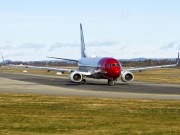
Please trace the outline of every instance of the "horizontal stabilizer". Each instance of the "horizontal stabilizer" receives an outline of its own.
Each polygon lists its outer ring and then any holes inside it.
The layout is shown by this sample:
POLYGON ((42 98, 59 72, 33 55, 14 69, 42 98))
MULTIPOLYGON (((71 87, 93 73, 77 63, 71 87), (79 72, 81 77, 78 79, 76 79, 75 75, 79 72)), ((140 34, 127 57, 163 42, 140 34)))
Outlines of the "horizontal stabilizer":
POLYGON ((23 65, 19 65, 9 64, 10 67, 25 68, 36 69, 43 70, 47 70, 48 72, 51 71, 66 72, 71 72, 69 73, 76 71, 72 69, 55 68, 51 67, 43 67, 35 66, 23 65))
POLYGON ((69 59, 63 58, 51 57, 45 56, 48 58, 58 59, 70 61, 79 62, 79 60, 69 59))

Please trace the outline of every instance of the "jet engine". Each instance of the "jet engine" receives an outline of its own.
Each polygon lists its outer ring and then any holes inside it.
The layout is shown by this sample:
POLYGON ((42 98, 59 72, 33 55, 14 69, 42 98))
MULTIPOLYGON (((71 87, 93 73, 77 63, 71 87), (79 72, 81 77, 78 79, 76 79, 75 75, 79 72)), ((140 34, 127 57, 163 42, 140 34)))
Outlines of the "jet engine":
POLYGON ((70 75, 70 80, 74 82, 81 82, 83 78, 81 73, 77 72, 72 72, 70 75))
POLYGON ((134 75, 130 72, 128 71, 126 71, 121 74, 121 79, 123 82, 132 81, 134 79, 134 75))

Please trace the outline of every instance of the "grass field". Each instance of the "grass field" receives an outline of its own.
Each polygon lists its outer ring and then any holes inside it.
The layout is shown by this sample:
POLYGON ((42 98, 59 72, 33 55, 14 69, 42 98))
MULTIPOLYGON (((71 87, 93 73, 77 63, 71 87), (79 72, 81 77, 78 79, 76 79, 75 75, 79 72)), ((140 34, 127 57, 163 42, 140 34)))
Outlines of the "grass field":
POLYGON ((163 69, 147 70, 148 71, 136 72, 134 73, 135 79, 135 80, 140 81, 145 81, 156 82, 171 83, 175 83, 180 84, 180 67, 179 69, 177 68, 173 68, 169 69, 163 68, 163 69))
MULTIPOLYGON (((4 135, 8 134, 19 135, 26 135, 63 134, 87 135, 112 134, 116 135, 123 134, 138 134, 159 135, 163 134, 168 135, 180 135, 180 101, 152 100, 124 99, 105 99, 74 97, 51 96, 33 95, 24 94, 0 93, 0 134, 4 135)), ((152 70, 134 73, 136 81, 148 81, 170 83, 180 83, 180 69, 155 69, 157 70, 152 70)), ((57 76, 55 72, 49 72, 42 70, 37 70, 27 69, 28 73, 45 74, 57 76)), ((15 73, 24 71, 21 69, 9 69, 5 68, 0 70, 3 72, 10 72, 15 73)))
POLYGON ((106 99, 71 97, 51 96, 31 95, 0 93, 0 134, 4 135, 8 134, 17 135, 37 135, 54 134, 52 135, 61 134, 87 135, 112 134, 110 135, 129 134, 138 134, 159 135, 163 134, 168 135, 180 135, 180 101, 170 101, 148 100, 110 99, 106 99))

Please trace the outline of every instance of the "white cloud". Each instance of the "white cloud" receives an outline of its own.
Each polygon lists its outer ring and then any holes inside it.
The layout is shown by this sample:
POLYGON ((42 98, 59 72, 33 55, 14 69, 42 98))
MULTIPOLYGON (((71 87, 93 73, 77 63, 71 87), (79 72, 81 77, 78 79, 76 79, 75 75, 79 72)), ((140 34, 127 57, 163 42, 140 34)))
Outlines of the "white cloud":
POLYGON ((180 50, 180 44, 179 45, 178 44, 176 48, 179 52, 180 50))
POLYGON ((1 46, 0 44, 0 48, 1 50, 12 49, 13 48, 12 43, 11 41, 5 41, 4 44, 3 42, 1 46))
POLYGON ((168 53, 172 53, 179 52, 180 50, 180 40, 176 40, 178 41, 172 41, 167 44, 166 44, 159 48, 161 50, 163 51, 161 52, 164 52, 168 54, 168 53))
POLYGON ((11 54, 11 56, 25 56, 27 54, 20 52, 16 53, 11 54))
POLYGON ((34 49, 32 50, 37 51, 41 49, 46 47, 46 45, 37 43, 30 42, 32 43, 25 43, 19 46, 18 47, 18 48, 25 49, 34 49))
POLYGON ((160 49, 167 49, 165 50, 170 49, 177 48, 178 44, 179 46, 179 41, 172 41, 168 43, 159 48, 160 49))
POLYGON ((113 46, 118 44, 120 42, 116 41, 106 40, 108 41, 99 41, 89 42, 87 43, 89 47, 92 46, 98 46, 96 47, 101 46, 113 46))
POLYGON ((8 49, 12 49, 12 45, 7 45, 9 44, 0 46, 0 49, 4 50, 8 49))
POLYGON ((62 47, 78 47, 81 45, 75 42, 76 43, 62 43, 58 42, 53 44, 49 47, 49 51, 54 51, 52 50, 58 49, 62 47))
POLYGON ((129 15, 128 13, 120 13, 119 16, 119 18, 123 19, 127 19, 129 15))

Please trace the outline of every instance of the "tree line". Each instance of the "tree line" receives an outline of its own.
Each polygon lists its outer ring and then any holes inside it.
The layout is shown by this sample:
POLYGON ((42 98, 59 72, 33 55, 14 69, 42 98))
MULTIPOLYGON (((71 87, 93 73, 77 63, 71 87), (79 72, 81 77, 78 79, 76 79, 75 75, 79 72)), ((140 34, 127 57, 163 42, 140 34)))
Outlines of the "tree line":
POLYGON ((129 67, 140 67, 155 66, 164 65, 175 64, 176 63, 176 59, 172 60, 168 59, 157 60, 147 59, 149 60, 145 60, 133 61, 121 61, 122 66, 129 67))
MULTIPOLYGON (((132 61, 126 60, 120 61, 121 65, 124 67, 141 67, 152 66, 165 65, 174 64, 176 63, 176 59, 172 60, 168 59, 156 60, 149 59, 147 60, 132 61)), ((7 64, 13 64, 18 65, 22 64, 23 65, 40 66, 77 66, 77 63, 76 62, 62 61, 34 61, 26 62, 18 61, 14 61, 7 64)), ((2 66, 5 65, 1 63, 0 65, 2 66)))

